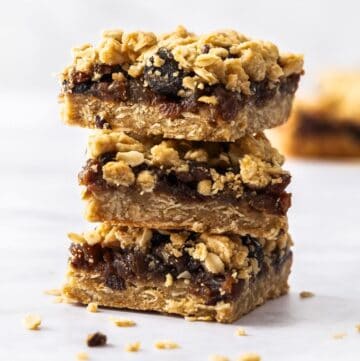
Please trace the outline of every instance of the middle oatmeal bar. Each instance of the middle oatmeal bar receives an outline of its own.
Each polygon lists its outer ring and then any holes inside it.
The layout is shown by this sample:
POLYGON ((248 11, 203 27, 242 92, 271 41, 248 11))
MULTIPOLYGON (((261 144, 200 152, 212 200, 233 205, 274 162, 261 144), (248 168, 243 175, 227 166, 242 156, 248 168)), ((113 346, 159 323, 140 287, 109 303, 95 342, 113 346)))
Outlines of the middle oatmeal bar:
POLYGON ((263 134, 247 135, 233 143, 196 142, 181 140, 165 140, 161 138, 141 139, 118 132, 99 130, 89 136, 88 154, 89 160, 79 175, 80 184, 85 186, 83 196, 87 203, 86 218, 91 221, 112 221, 122 225, 166 229, 185 229, 197 232, 211 231, 215 233, 232 232, 236 234, 252 234, 263 237, 273 234, 287 227, 286 213, 290 205, 291 197, 285 190, 290 181, 290 174, 282 169, 283 157, 273 148, 263 134))
POLYGON ((104 32, 102 41, 97 47, 87 44, 73 50, 73 62, 61 74, 62 87, 60 98, 62 105, 62 117, 67 124, 93 128, 110 128, 114 130, 135 132, 142 136, 160 135, 166 138, 211 141, 233 141, 248 133, 254 133, 284 123, 289 115, 293 98, 303 69, 303 59, 301 55, 280 53, 277 47, 269 42, 251 39, 233 30, 226 30, 197 36, 180 26, 172 33, 160 35, 141 31, 130 33, 114 30, 104 32))

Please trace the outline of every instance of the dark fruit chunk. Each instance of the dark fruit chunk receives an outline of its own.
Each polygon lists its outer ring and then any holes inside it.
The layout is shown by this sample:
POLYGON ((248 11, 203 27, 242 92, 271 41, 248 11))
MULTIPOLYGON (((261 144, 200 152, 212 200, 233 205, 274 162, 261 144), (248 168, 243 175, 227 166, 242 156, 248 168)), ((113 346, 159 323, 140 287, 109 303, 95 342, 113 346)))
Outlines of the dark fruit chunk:
POLYGON ((105 119, 98 115, 96 115, 95 120, 95 127, 99 129, 111 129, 110 125, 105 119))
POLYGON ((177 97, 177 92, 181 89, 184 72, 178 68, 178 63, 174 59, 172 54, 168 50, 164 48, 160 48, 156 54, 158 56, 163 60, 164 60, 164 64, 160 67, 154 66, 154 57, 150 57, 149 61, 152 65, 146 65, 144 71, 144 78, 147 82, 151 90, 156 93, 162 95, 172 97, 177 97))
POLYGON ((250 236, 246 236, 242 238, 243 244, 247 246, 249 251, 248 257, 253 258, 255 258, 258 262, 260 268, 264 260, 264 255, 262 246, 259 241, 254 238, 250 236))
POLYGON ((96 333, 88 335, 87 339, 86 343, 87 342, 88 347, 97 347, 106 345, 107 339, 106 335, 105 335, 100 332, 96 332, 96 333))

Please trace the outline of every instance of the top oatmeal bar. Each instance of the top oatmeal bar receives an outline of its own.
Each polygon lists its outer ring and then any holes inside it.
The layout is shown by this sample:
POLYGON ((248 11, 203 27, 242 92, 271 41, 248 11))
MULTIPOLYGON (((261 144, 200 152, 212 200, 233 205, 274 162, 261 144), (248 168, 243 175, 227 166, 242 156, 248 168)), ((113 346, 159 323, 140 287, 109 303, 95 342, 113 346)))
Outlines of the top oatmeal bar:
POLYGON ((120 30, 105 31, 98 47, 87 44, 73 50, 73 63, 64 70, 60 77, 62 84, 60 99, 62 106, 62 117, 67 124, 134 132, 141 136, 161 135, 167 138, 212 141, 234 141, 247 133, 252 133, 281 124, 287 119, 300 76, 303 72, 303 56, 292 54, 280 54, 276 46, 269 42, 253 40, 235 31, 229 30, 198 36, 180 26, 174 32, 158 36, 150 32, 125 33, 120 30))

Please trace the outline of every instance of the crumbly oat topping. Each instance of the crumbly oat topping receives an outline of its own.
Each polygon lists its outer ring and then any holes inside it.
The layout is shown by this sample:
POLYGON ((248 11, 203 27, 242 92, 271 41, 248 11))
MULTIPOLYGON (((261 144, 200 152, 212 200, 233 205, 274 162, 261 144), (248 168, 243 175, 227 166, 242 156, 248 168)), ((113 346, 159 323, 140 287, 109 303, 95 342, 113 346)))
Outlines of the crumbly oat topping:
POLYGON ((249 353, 245 353, 239 357, 238 361, 261 361, 261 358, 259 354, 250 352, 249 353))
POLYGON ((316 295, 312 292, 308 291, 301 291, 299 294, 300 298, 302 298, 302 299, 314 297, 316 295))
POLYGON ((136 324, 133 320, 127 319, 123 319, 114 317, 110 317, 110 321, 115 325, 118 327, 132 327, 136 325, 136 324))
POLYGON ((85 352, 78 352, 76 355, 76 360, 79 361, 85 361, 89 360, 89 355, 85 352))
POLYGON ((24 326, 29 330, 37 330, 40 328, 42 320, 41 319, 39 315, 35 314, 28 314, 24 317, 23 322, 24 326))
POLYGON ((136 352, 140 351, 141 345, 141 343, 139 342, 133 342, 135 343, 130 343, 125 346, 125 351, 130 352, 136 352))
POLYGON ((167 340, 165 341, 159 341, 155 342, 154 347, 157 349, 165 350, 164 349, 168 350, 175 349, 179 348, 179 345, 176 343, 172 341, 167 340))
MULTIPOLYGON (((143 192, 149 192, 156 186, 157 176, 152 170, 142 170, 135 177, 134 168, 142 164, 151 167, 160 168, 167 172, 175 171, 182 174, 189 173, 192 165, 198 164, 198 168, 206 163, 206 168, 209 172, 208 179, 200 179, 197 184, 197 192, 204 196, 213 196, 226 190, 231 190, 237 198, 242 197, 244 190, 244 186, 254 189, 263 188, 271 184, 281 183, 283 175, 288 173, 281 168, 284 158, 271 145, 263 133, 259 133, 255 135, 247 135, 234 143, 228 144, 224 143, 196 142, 181 140, 160 140, 156 137, 151 140, 138 140, 120 132, 114 132, 107 130, 94 131, 89 140, 88 151, 90 158, 97 159, 105 154, 114 154, 113 159, 102 166, 103 179, 112 185, 130 186, 136 183, 143 192), (225 169, 224 173, 218 169, 225 169)), ((96 167, 95 172, 99 171, 96 167)))
POLYGON ((245 329, 241 328, 238 328, 236 331, 236 335, 239 336, 246 336, 248 335, 245 329))
MULTIPOLYGON (((303 70, 303 59, 301 55, 289 54, 280 54, 276 46, 269 42, 251 39, 233 30, 224 30, 198 36, 179 26, 174 32, 157 36, 153 33, 140 31, 131 33, 126 33, 121 30, 109 30, 103 33, 103 38, 98 47, 94 47, 88 44, 73 49, 73 64, 66 68, 60 78, 67 79, 75 72, 83 72, 91 75, 96 79, 96 64, 117 65, 121 66, 121 71, 134 78, 147 77, 149 72, 162 83, 162 77, 170 75, 163 72, 162 68, 171 69, 171 81, 180 84, 178 95, 183 96, 207 85, 223 84, 227 89, 251 95, 250 81, 258 82, 267 79, 276 84, 281 78, 294 74, 301 74, 303 70)), ((216 99, 206 97, 198 100, 211 104, 215 103, 216 99)))
POLYGON ((87 306, 86 308, 88 312, 95 313, 99 312, 98 311, 98 304, 94 302, 90 302, 87 306))

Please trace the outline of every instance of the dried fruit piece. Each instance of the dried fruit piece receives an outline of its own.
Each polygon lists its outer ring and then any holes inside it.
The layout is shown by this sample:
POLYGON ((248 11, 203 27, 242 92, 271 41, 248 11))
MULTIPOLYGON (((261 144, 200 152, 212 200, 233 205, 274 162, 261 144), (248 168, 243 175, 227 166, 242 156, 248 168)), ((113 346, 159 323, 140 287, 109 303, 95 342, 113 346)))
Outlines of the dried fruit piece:
POLYGON ((107 339, 106 335, 105 335, 100 332, 96 332, 87 336, 87 340, 86 340, 88 347, 97 347, 106 345, 107 339))
POLYGON ((148 64, 144 67, 144 77, 150 88, 154 92, 165 96, 176 97, 178 93, 182 86, 182 80, 184 76, 184 71, 178 68, 178 63, 174 59, 173 55, 165 48, 160 48, 157 53, 153 56, 149 58, 148 64), (162 63, 161 67, 155 65, 159 65, 159 58, 161 59, 160 63, 162 63))

